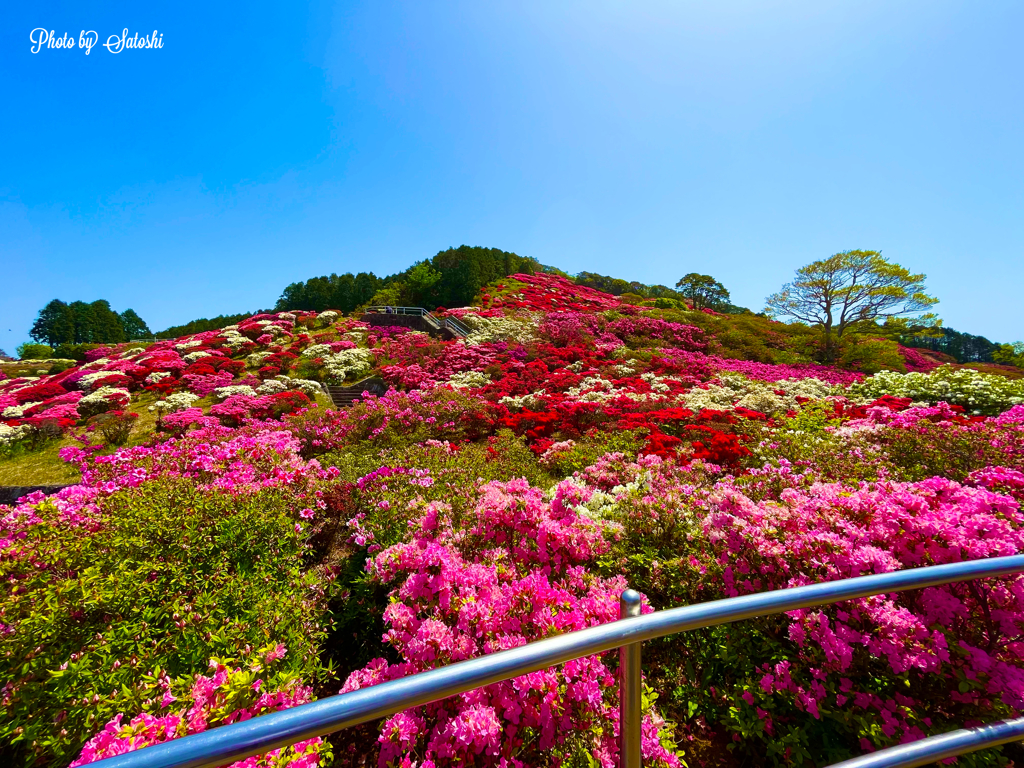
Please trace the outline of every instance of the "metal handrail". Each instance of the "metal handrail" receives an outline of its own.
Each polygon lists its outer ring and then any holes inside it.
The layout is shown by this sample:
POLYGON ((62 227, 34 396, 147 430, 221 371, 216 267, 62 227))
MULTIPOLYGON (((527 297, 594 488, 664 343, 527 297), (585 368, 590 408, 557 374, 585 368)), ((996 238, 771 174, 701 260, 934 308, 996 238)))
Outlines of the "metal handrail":
POLYGON ((429 315, 430 313, 422 307, 411 307, 384 305, 378 306, 370 306, 365 309, 365 314, 387 314, 410 315, 429 315))
MULTIPOLYGON (((633 616, 379 684, 142 749, 93 763, 100 768, 211 768, 390 715, 417 706, 576 659, 623 647, 623 661, 629 659, 628 648, 636 644, 636 662, 620 665, 620 702, 634 701, 640 690, 639 643, 680 632, 875 595, 936 586, 955 582, 1024 572, 1024 554, 897 571, 753 594, 633 616)), ((639 739, 623 733, 622 767, 640 768, 639 739)), ((622 723, 638 734, 640 723, 628 712, 621 712, 622 723)), ((620 615, 629 615, 634 598, 626 592, 620 604, 620 615)), ((894 768, 922 763, 896 762, 859 764, 894 768)), ((966 738, 961 744, 965 751, 981 748, 966 738)), ((879 758, 883 751, 868 757, 879 758)))
POLYGON ((456 335, 464 337, 469 335, 471 331, 462 323, 452 318, 440 319, 424 308, 420 307, 382 306, 370 306, 365 309, 365 314, 387 314, 421 316, 438 329, 447 328, 456 335))
POLYGON ((421 316, 437 328, 441 328, 442 324, 434 315, 422 307, 382 306, 367 307, 364 314, 388 314, 414 316, 421 316))
POLYGON ((470 334, 471 330, 457 319, 449 317, 445 317, 444 321, 447 327, 457 335, 464 337, 470 334))
POLYGON ((985 725, 970 729, 962 729, 904 744, 834 764, 829 768, 914 768, 927 765, 952 757, 1024 739, 1024 717, 985 725))

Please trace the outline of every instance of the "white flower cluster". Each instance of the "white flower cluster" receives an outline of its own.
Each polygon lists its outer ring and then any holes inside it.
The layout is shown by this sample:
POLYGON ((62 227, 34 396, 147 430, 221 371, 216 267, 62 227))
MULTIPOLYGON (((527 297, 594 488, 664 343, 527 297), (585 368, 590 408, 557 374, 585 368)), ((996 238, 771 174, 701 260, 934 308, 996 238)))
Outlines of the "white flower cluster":
POLYGON ((78 380, 77 385, 79 389, 86 390, 90 389, 93 382, 97 381, 97 380, 114 374, 114 372, 108 371, 90 371, 86 373, 78 380))
POLYGON ((253 387, 246 385, 232 385, 221 387, 214 390, 214 396, 221 401, 235 395, 240 395, 255 396, 256 392, 253 387))
POLYGON ((273 353, 266 351, 257 351, 259 352, 254 352, 246 357, 245 361, 247 366, 251 368, 259 368, 265 359, 271 356, 273 353))
POLYGON ((186 341, 175 345, 175 349, 180 352, 198 346, 202 346, 202 340, 196 339, 186 341))
POLYGON ((454 374, 447 382, 452 388, 457 389, 479 388, 487 385, 490 381, 490 377, 485 373, 478 371, 467 371, 454 374))
POLYGON ((342 384, 348 376, 357 377, 369 372, 374 361, 374 355, 370 350, 357 348, 342 350, 332 353, 329 346, 322 344, 309 346, 301 355, 312 358, 321 357, 329 379, 333 383, 342 384))
POLYGON ((641 376, 650 385, 652 392, 648 393, 637 393, 626 387, 616 387, 614 383, 598 375, 588 377, 581 381, 578 385, 567 390, 567 394, 583 402, 596 402, 600 403, 609 402, 622 398, 626 398, 634 402, 658 402, 664 400, 671 390, 666 382, 676 380, 672 377, 662 377, 652 373, 646 373, 641 376))
POLYGON ((301 353, 303 357, 316 358, 332 354, 330 347, 325 344, 314 344, 305 348, 301 353))
POLYGON ((29 402, 19 405, 9 406, 5 408, 0 416, 7 419, 13 419, 20 418, 30 409, 35 406, 40 405, 42 401, 36 401, 34 402, 29 402))
POLYGON ((682 396, 682 405, 696 412, 704 409, 713 410, 722 410, 734 407, 741 407, 760 412, 770 416, 783 414, 799 408, 798 398, 818 400, 838 393, 839 389, 816 378, 790 379, 774 382, 753 381, 738 375, 721 375, 718 384, 709 385, 707 389, 695 387, 682 396))
POLYGON ((301 392, 312 398, 317 394, 323 394, 324 390, 318 382, 312 380, 295 378, 297 379, 288 379, 288 383, 290 388, 301 392))
POLYGON ((507 317, 487 318, 472 314, 467 314, 461 319, 473 330, 464 340, 466 344, 472 345, 484 343, 501 341, 525 343, 533 340, 536 335, 537 321, 532 318, 517 318, 507 317))
POLYGON ((24 425, 16 427, 12 427, 6 424, 0 423, 0 448, 8 447, 27 436, 31 428, 24 425))
POLYGON ((505 405, 512 411, 518 411, 524 409, 535 411, 540 410, 544 404, 540 397, 546 394, 546 390, 540 389, 535 392, 526 394, 521 396, 504 396, 498 400, 499 403, 505 405))
POLYGON ((168 372, 157 371, 152 373, 147 376, 146 381, 149 384, 154 384, 164 379, 172 376, 172 374, 168 372))
POLYGON ((599 376, 591 376, 582 380, 578 385, 567 390, 566 394, 580 401, 587 402, 604 402, 612 400, 620 396, 612 382, 599 376))
POLYGON ((204 351, 198 351, 194 352, 188 353, 183 356, 184 361, 189 364, 196 362, 198 360, 209 356, 208 352, 204 351))
POLYGON ((575 373, 581 373, 584 368, 584 361, 577 361, 567 365, 564 368, 575 373))
POLYGON ((660 377, 653 373, 648 372, 641 375, 640 378, 648 383, 652 391, 656 393, 665 394, 669 393, 671 389, 665 381, 667 377, 660 377))
POLYGON ((324 327, 332 324, 339 318, 339 312, 328 310, 318 314, 316 318, 316 322, 319 326, 324 327))
POLYGON ((77 402, 77 409, 82 416, 94 415, 108 410, 112 407, 127 404, 130 400, 130 393, 126 389, 107 386, 103 386, 92 393, 84 396, 77 402))
POLYGON ((323 390, 318 382, 305 379, 294 379, 284 375, 279 375, 274 378, 264 381, 256 390, 257 394, 263 395, 272 394, 277 394, 281 392, 292 390, 299 391, 312 398, 318 393, 323 393, 323 390))
POLYGON ((173 413, 185 410, 191 407, 197 401, 202 398, 198 395, 187 392, 177 392, 169 395, 148 408, 149 412, 164 411, 169 413, 173 413))
POLYGON ((276 378, 264 381, 261 385, 256 388, 256 394, 263 395, 277 394, 283 392, 288 391, 289 387, 286 383, 276 378))
POLYGON ((1002 376, 984 373, 968 368, 956 368, 946 365, 927 373, 914 372, 905 374, 888 371, 882 371, 849 388, 848 395, 851 399, 864 403, 872 401, 884 395, 910 399, 916 402, 933 404, 941 401, 962 406, 973 413, 999 413, 1024 402, 1024 379, 1012 380, 1002 376))
POLYGON ((224 345, 229 348, 233 349, 242 346, 248 342, 248 338, 237 330, 237 325, 227 327, 221 332, 225 340, 224 345))

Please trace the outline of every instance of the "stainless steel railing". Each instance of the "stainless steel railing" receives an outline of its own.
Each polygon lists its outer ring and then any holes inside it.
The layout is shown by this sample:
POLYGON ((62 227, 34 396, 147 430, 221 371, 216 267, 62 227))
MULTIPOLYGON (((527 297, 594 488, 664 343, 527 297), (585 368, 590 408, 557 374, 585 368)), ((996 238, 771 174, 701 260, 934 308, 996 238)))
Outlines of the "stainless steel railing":
MULTIPOLYGON (((641 642, 670 634, 863 597, 1024 572, 1024 554, 918 568, 748 595, 639 615, 639 595, 630 589, 622 594, 619 620, 458 663, 211 730, 94 763, 99 768, 211 768, 393 714, 397 712, 579 658, 620 648, 620 765, 624 768, 640 768, 641 642)), ((840 763, 845 768, 892 768, 923 765, 936 760, 1024 738, 1024 718, 979 728, 945 734, 840 763)))
POLYGON ((422 307, 378 306, 370 306, 365 309, 365 314, 385 314, 419 316, 424 317, 427 322, 438 329, 447 328, 455 335, 463 337, 469 335, 470 331, 465 325, 453 318, 440 319, 422 307))
POLYGON ((365 309, 365 313, 370 314, 388 314, 411 315, 419 315, 430 314, 428 311, 421 307, 386 306, 383 305, 379 306, 369 306, 365 309))

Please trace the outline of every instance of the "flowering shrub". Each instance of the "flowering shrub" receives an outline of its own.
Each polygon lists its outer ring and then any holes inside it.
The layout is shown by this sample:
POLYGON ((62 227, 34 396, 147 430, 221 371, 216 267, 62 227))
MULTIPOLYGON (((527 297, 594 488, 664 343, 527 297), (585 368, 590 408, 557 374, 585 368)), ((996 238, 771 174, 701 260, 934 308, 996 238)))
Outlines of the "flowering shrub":
MULTIPOLYGON (((724 627, 680 636, 645 658, 659 677, 658 688, 675 690, 675 707, 695 708, 714 718, 746 744, 756 740, 775 765, 829 759, 884 746, 975 719, 990 720, 1020 711, 1024 704, 1024 664, 1015 642, 1024 621, 1020 579, 977 582, 865 599, 822 609, 797 611, 744 624, 742 632, 724 627), (686 659, 685 670, 670 660, 686 659)), ((840 484, 810 484, 785 468, 719 481, 695 468, 684 472, 668 464, 612 464, 584 472, 602 518, 622 523, 625 533, 608 563, 629 569, 631 584, 644 588, 658 605, 697 601, 923 565, 1017 553, 1024 544, 1023 518, 1013 497, 936 478, 918 483, 880 483, 858 488, 840 484), (770 485, 783 489, 760 501, 752 500, 770 485)), ((977 475, 991 484, 1014 481, 1024 475, 993 470, 977 475)), ((698 732, 705 726, 696 721, 689 727, 698 732)))
MULTIPOLYGON (((225 725, 305 703, 311 700, 311 689, 297 680, 273 671, 288 651, 282 643, 265 648, 242 666, 232 667, 232 660, 211 660, 211 677, 198 674, 173 682, 167 677, 153 677, 148 687, 153 692, 148 705, 155 706, 160 695, 158 715, 146 710, 122 725, 123 715, 119 713, 95 736, 86 743, 79 756, 68 768, 73 768, 194 733, 200 733, 212 726, 225 725)), ((277 768, 311 768, 330 763, 331 749, 321 738, 312 738, 266 754, 233 763, 231 768, 255 768, 262 766, 277 768)))
POLYGON ((117 446, 122 446, 126 444, 134 426, 139 417, 137 413, 128 413, 121 411, 115 411, 108 414, 102 414, 96 418, 96 431, 100 433, 108 445, 117 446))
POLYGON ((622 304, 617 297, 575 283, 556 275, 541 273, 530 275, 518 273, 507 278, 507 285, 498 283, 496 295, 483 294, 482 305, 490 309, 522 309, 547 312, 568 310, 585 311, 606 310, 620 308, 622 304))
MULTIPOLYGON (((428 504, 409 544, 398 544, 376 555, 368 567, 374 579, 393 586, 393 601, 385 613, 388 629, 384 639, 397 650, 404 661, 391 665, 381 658, 349 677, 343 692, 478 655, 513 647, 558 632, 571 631, 618 618, 618 595, 625 585, 621 580, 596 578, 581 567, 606 548, 598 526, 574 514, 575 486, 560 487, 550 505, 524 481, 484 485, 479 505, 457 532, 444 504, 428 504)), ((545 670, 396 715, 385 722, 381 729, 379 766, 415 756, 437 764, 537 764, 549 750, 567 757, 583 752, 609 767, 617 764, 617 710, 609 700, 617 679, 598 657, 568 662, 559 670, 545 670), (559 720, 576 724, 572 729, 557 728, 559 720)), ((678 758, 658 741, 660 718, 648 713, 644 731, 643 752, 647 764, 679 765, 678 758)))
MULTIPOLYGON (((515 275, 483 289, 479 306, 437 310, 471 327, 467 339, 441 339, 407 329, 375 328, 335 313, 266 313, 231 326, 141 347, 121 345, 92 350, 71 368, 13 369, 0 382, 0 456, 46 447, 64 436, 61 456, 81 469, 82 484, 0 510, 0 739, 7 762, 50 767, 122 751, 302 701, 345 682, 347 690, 614 618, 623 584, 641 589, 655 608, 849 575, 1019 551, 1024 477, 1024 386, 1007 378, 934 364, 930 357, 877 338, 842 351, 853 371, 814 364, 815 332, 752 316, 694 312, 677 303, 635 306, 553 275, 515 275), (123 448, 87 444, 133 402, 157 414, 156 429, 123 448), (311 406, 322 386, 373 374, 389 388, 343 410, 311 406), (883 364, 907 373, 862 374, 883 364)), ((644 753, 649 764, 688 764, 820 764, 962 724, 1014 715, 1023 709, 1019 580, 1009 579, 871 599, 687 634, 646 646, 644 753)), ((406 712, 340 738, 337 751, 354 765, 613 765, 616 759, 615 655, 582 660, 406 712)), ((325 744, 314 742, 244 764, 311 766, 329 760, 325 744)), ((972 764, 999 764, 1000 757, 978 755, 972 764)))
POLYGON ((127 406, 130 401, 130 394, 127 390, 104 386, 78 400, 77 409, 84 417, 127 406))
POLYGON ((1011 380, 1001 376, 983 373, 967 368, 958 369, 947 365, 928 373, 911 373, 901 375, 886 371, 871 376, 862 383, 851 388, 851 395, 869 400, 886 395, 909 398, 914 401, 933 403, 941 401, 963 406, 973 413, 996 414, 1013 406, 1024 403, 1024 380, 1011 380))
MULTIPOLYGON (((294 651, 289 671, 314 679, 319 675, 313 650, 323 634, 322 576, 302 569, 306 541, 295 521, 295 498, 287 485, 260 482, 252 471, 271 458, 265 451, 261 457, 235 455, 236 470, 214 480, 217 492, 200 487, 216 465, 212 456, 190 479, 175 479, 171 454, 125 473, 125 458, 98 457, 96 470, 86 470, 86 485, 69 488, 46 500, 37 492, 3 518, 0 534, 0 571, 7 586, 0 600, 6 654, 0 657, 4 717, 0 719, 0 738, 28 762, 37 759, 66 763, 78 752, 85 737, 120 712, 140 711, 151 696, 142 677, 158 668, 173 677, 203 669, 211 656, 236 656, 272 637, 294 651), (244 482, 224 483, 242 468, 241 461, 251 468, 244 482)), ((201 451, 184 464, 195 466, 201 451)))

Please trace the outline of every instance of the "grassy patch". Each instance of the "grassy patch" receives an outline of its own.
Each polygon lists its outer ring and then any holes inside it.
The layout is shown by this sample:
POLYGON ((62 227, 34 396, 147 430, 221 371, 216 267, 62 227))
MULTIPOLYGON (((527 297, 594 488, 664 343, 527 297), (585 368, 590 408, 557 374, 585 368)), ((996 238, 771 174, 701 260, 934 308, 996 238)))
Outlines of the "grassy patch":
POLYGON ((70 484, 80 481, 81 477, 77 468, 62 461, 58 455, 59 449, 71 441, 58 441, 39 451, 24 453, 8 459, 0 460, 0 485, 11 485, 16 486, 70 484))

